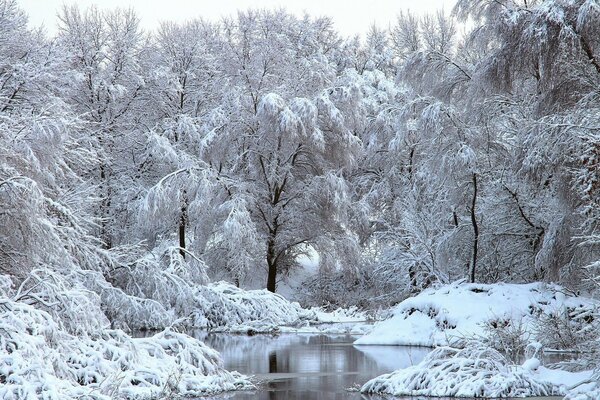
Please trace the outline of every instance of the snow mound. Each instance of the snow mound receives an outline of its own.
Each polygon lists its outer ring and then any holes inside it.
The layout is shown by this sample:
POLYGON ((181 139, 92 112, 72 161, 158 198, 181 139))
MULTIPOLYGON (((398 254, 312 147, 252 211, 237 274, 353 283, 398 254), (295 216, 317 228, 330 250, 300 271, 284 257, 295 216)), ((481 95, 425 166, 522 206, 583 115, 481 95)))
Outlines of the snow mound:
POLYGON ((531 368, 531 362, 526 366, 510 366, 507 360, 499 352, 481 344, 471 344, 462 349, 447 347, 441 347, 437 348, 427 355, 419 364, 387 374, 382 375, 369 381, 360 390, 365 393, 377 393, 398 396, 466 397, 490 397, 494 398, 544 396, 559 395, 563 394, 562 389, 554 384, 541 380, 531 368))
POLYGON ((133 338, 118 330, 103 330, 94 335, 68 333, 59 321, 52 318, 49 313, 22 302, 15 302, 8 298, 0 298, 0 398, 7 400, 32 399, 62 400, 80 398, 108 399, 119 398, 142 399, 168 396, 173 393, 188 396, 199 396, 229 390, 253 387, 245 377, 237 373, 231 373, 223 369, 219 354, 199 341, 186 335, 167 330, 149 338, 133 338))
POLYGON ((396 308, 392 317, 375 325, 370 333, 358 339, 354 344, 367 345, 413 345, 429 347, 455 345, 465 338, 484 337, 486 324, 497 325, 508 324, 512 321, 523 321, 526 329, 533 330, 531 324, 535 318, 544 313, 553 313, 557 310, 571 310, 587 306, 595 307, 598 305, 590 299, 564 295, 564 290, 559 286, 540 283, 524 284, 471 284, 455 283, 436 289, 429 289, 400 303, 396 308))
POLYGON ((216 282, 198 288, 196 300, 198 308, 194 315, 194 327, 214 331, 225 331, 239 333, 260 333, 277 331, 280 326, 301 326, 317 319, 316 312, 304 309, 297 302, 290 302, 282 296, 265 290, 244 290, 225 282, 216 282))

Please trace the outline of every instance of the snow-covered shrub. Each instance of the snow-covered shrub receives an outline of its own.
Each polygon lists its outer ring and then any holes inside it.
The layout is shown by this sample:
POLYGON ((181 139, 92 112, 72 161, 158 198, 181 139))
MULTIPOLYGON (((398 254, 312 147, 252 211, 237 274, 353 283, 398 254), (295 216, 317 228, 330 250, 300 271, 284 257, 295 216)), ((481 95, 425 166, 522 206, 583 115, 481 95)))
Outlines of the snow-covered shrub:
POLYGON ((564 399, 565 400, 595 400, 600 399, 600 371, 598 368, 591 377, 590 379, 584 381, 572 386, 568 388, 568 392, 564 399))
POLYGON ((561 395, 561 389, 549 383, 537 379, 530 369, 523 366, 512 366, 506 358, 499 352, 482 343, 476 342, 470 342, 465 348, 441 347, 437 348, 427 355, 419 364, 387 374, 382 375, 367 382, 360 391, 371 393, 383 393, 398 396, 472 397, 520 397, 561 395))
POLYGON ((40 268, 31 271, 21 283, 16 291, 8 290, 6 295, 10 295, 14 301, 30 305, 48 313, 54 321, 61 324, 64 329, 72 334, 85 334, 99 331, 103 329, 110 323, 101 310, 101 298, 93 292, 86 289, 76 278, 75 272, 67 275, 58 273, 47 268, 40 268))
POLYGON ((565 396, 564 400, 596 400, 600 398, 600 389, 597 389, 583 393, 579 393, 567 394, 567 396, 565 396))
POLYGON ((534 334, 537 340, 543 344, 546 348, 562 350, 589 350, 589 343, 600 337, 599 329, 600 327, 600 313, 597 305, 589 304, 578 304, 566 307, 553 308, 539 311, 537 316, 534 320, 534 334))
POLYGON ((511 362, 516 363, 522 359, 530 342, 530 338, 531 334, 527 331, 523 319, 514 319, 516 320, 497 318, 493 318, 483 323, 483 329, 484 335, 481 339, 483 343, 500 352, 506 356, 511 362))
POLYGON ((381 299, 381 302, 373 303, 372 298, 375 290, 368 285, 374 283, 363 276, 345 271, 320 271, 314 276, 310 277, 302 282, 297 289, 300 294, 300 301, 302 305, 320 305, 333 309, 341 307, 346 307, 357 306, 363 308, 373 308, 377 306, 383 307, 387 304, 383 303, 390 300, 389 298, 381 299), (360 298, 357 298, 356 293, 361 293, 360 298))
POLYGON ((152 337, 135 339, 119 330, 101 330, 92 335, 83 334, 73 335, 66 330, 61 322, 53 319, 51 314, 27 304, 2 297, 0 304, 0 398, 9 400, 36 399, 62 400, 79 398, 100 399, 124 398, 137 399, 164 397, 172 393, 187 396, 197 396, 251 386, 244 376, 224 370, 218 353, 197 340, 186 335, 167 330, 152 337))
POLYGON ((118 331, 107 331, 98 349, 106 352, 105 348, 113 345, 116 352, 111 355, 113 359, 126 354, 121 349, 133 348, 136 356, 131 357, 119 366, 122 372, 120 382, 119 392, 130 398, 155 396, 159 394, 164 395, 172 393, 183 396, 200 396, 212 393, 243 388, 247 388, 252 386, 244 377, 236 373, 231 373, 223 369, 219 354, 199 341, 184 334, 167 330, 148 338, 132 339, 118 331))
POLYGON ((126 330, 163 329, 171 324, 175 318, 174 313, 167 310, 162 304, 155 300, 146 298, 137 297, 126 293, 121 289, 112 285, 106 281, 102 274, 89 271, 81 271, 82 280, 86 288, 95 293, 100 297, 102 311, 111 323, 111 326, 126 330))
POLYGON ((81 270, 75 270, 68 273, 59 273, 47 268, 39 268, 30 272, 14 292, 11 288, 12 282, 7 284, 5 294, 17 301, 32 305, 49 313, 53 319, 60 322, 69 333, 76 334, 89 334, 100 331, 111 325, 127 329, 160 329, 170 325, 174 319, 174 313, 168 310, 155 300, 130 295, 107 282, 103 274, 95 271, 81 270))
POLYGON ((124 298, 120 293, 113 293, 113 288, 105 285, 100 289, 106 294, 107 300, 118 303, 132 302, 130 311, 138 314, 134 316, 122 314, 123 309, 119 307, 111 307, 114 311, 110 313, 111 320, 125 321, 133 329, 145 328, 150 329, 165 328, 176 318, 189 316, 195 310, 195 302, 194 298, 195 286, 207 283, 206 268, 204 263, 190 255, 189 259, 184 259, 177 247, 164 245, 154 249, 150 252, 144 254, 141 248, 134 249, 118 260, 118 264, 110 273, 110 283, 127 294, 128 298, 124 298), (149 312, 146 318, 139 313, 149 312))
POLYGON ((194 326, 214 330, 224 330, 271 331, 282 325, 297 325, 310 320, 315 320, 316 316, 314 312, 301 308, 299 304, 290 302, 280 295, 264 290, 243 290, 225 282, 218 282, 199 287, 196 299, 198 308, 194 316, 194 326))

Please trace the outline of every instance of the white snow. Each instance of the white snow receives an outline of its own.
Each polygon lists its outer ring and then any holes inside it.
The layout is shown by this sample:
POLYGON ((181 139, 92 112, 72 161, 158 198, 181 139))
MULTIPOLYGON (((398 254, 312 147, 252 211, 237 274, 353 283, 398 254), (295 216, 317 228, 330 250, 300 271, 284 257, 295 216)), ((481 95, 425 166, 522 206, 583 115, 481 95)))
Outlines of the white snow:
POLYGON ((511 397, 566 395, 568 400, 585 400, 598 399, 598 380, 591 371, 572 372, 544 367, 535 355, 518 365, 486 343, 486 326, 519 326, 528 338, 529 346, 537 353, 543 349, 542 343, 531 341, 537 333, 541 341, 546 333, 534 331, 541 328, 536 323, 541 317, 563 313, 574 318, 585 315, 599 305, 595 300, 567 294, 566 290, 560 286, 540 283, 524 284, 471 284, 455 283, 435 289, 430 289, 400 303, 396 308, 392 317, 375 325, 372 332, 356 340, 355 344, 417 345, 437 348, 416 365, 377 377, 364 385, 361 391, 390 394, 400 396, 511 397))
POLYGON ((557 381, 551 381, 531 369, 535 362, 527 362, 525 366, 513 366, 498 352, 483 344, 472 343, 463 349, 448 347, 439 347, 427 355, 419 364, 387 374, 382 375, 366 383, 360 391, 370 393, 383 393, 398 396, 468 397, 488 397, 495 398, 563 395, 566 389, 557 381))
POLYGON ((275 332, 304 333, 340 333, 363 334, 371 329, 370 316, 354 307, 347 309, 338 309, 331 312, 326 311, 322 308, 316 307, 309 309, 302 308, 297 302, 290 302, 281 295, 264 290, 244 290, 225 282, 215 282, 198 288, 196 299, 198 309, 194 312, 192 324, 196 328, 209 330, 215 332, 244 333, 271 333, 275 332))
POLYGON ((92 334, 81 333, 77 335, 69 333, 63 326, 60 320, 54 320, 50 314, 25 303, 13 301, 7 298, 0 298, 0 393, 0 398, 7 400, 31 400, 35 399, 60 400, 80 398, 88 395, 95 399, 109 399, 116 398, 145 399, 174 393, 178 395, 197 396, 238 389, 251 388, 251 384, 244 375, 224 370, 218 353, 192 337, 169 330, 164 331, 148 338, 133 338, 119 330, 102 330, 92 334))
POLYGON ((198 288, 196 299, 197 305, 193 323, 194 327, 219 332, 269 332, 277 330, 279 326, 288 325, 292 326, 305 324, 305 321, 313 320, 317 317, 314 312, 302 308, 298 303, 290 302, 280 295, 264 290, 244 290, 225 282, 216 282, 198 288))
POLYGON ((430 347, 452 345, 465 338, 483 336, 485 323, 513 321, 523 321, 525 326, 539 313, 558 311, 569 307, 573 308, 599 304, 590 299, 565 295, 564 289, 559 286, 540 283, 524 284, 472 284, 455 283, 435 289, 429 289, 400 303, 395 309, 393 315, 390 319, 377 323, 370 333, 358 339, 355 343, 363 345, 413 345, 430 347))

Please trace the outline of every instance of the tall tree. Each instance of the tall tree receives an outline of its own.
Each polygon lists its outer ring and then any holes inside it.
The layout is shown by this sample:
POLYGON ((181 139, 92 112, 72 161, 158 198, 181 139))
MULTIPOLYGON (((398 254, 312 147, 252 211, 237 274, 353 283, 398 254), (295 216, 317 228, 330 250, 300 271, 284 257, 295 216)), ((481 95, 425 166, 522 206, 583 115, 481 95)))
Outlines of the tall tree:
POLYGON ((86 122, 86 127, 96 144, 101 160, 97 170, 98 196, 101 200, 97 213, 100 231, 99 236, 107 248, 113 247, 119 227, 111 221, 121 206, 114 198, 121 179, 127 175, 131 136, 135 122, 134 114, 140 110, 136 108, 136 102, 140 97, 145 85, 144 75, 140 61, 140 55, 144 50, 144 39, 139 27, 139 20, 133 10, 100 11, 93 7, 82 11, 77 6, 64 7, 59 17, 59 27, 58 44, 64 53, 62 69, 65 87, 61 91, 61 95, 86 122))

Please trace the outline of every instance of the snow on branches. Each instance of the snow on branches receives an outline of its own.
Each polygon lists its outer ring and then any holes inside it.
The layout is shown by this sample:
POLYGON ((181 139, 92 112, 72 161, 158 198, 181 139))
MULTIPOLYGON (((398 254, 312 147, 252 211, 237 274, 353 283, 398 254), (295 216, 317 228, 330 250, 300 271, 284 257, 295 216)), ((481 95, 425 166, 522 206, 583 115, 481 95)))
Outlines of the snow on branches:
MULTIPOLYGON (((110 399, 116 396, 128 398, 152 398, 173 394, 191 396, 200 396, 228 390, 253 387, 244 376, 224 370, 218 354, 201 342, 186 335, 167 330, 151 337, 134 339, 119 330, 95 329, 91 332, 74 335, 67 330, 62 319, 55 319, 47 312, 21 301, 16 301, 3 293, 0 299, 0 352, 0 397, 7 399, 25 399, 42 397, 49 399, 75 399, 83 396, 96 399, 110 399)), ((94 311, 88 308, 83 314, 89 314, 94 311)))
POLYGON ((482 344, 472 343, 461 349, 446 347, 438 347, 426 356, 419 364, 375 378, 368 382, 361 388, 361 392, 389 394, 396 396, 468 397, 477 397, 492 398, 550 396, 564 394, 564 390, 555 385, 537 377, 530 369, 523 366, 511 366, 501 353, 482 344))

